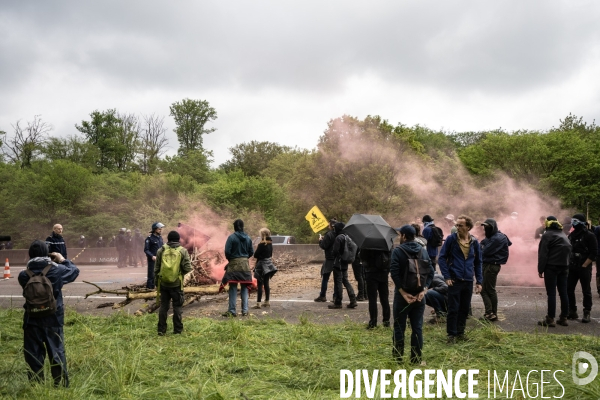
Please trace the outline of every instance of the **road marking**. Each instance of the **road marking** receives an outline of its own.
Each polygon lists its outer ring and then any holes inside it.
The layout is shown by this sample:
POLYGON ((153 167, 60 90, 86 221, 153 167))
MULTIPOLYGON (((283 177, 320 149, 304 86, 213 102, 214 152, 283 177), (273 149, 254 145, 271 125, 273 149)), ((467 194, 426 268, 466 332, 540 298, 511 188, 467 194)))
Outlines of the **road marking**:
MULTIPOLYGON (((125 296, 108 296, 104 297, 98 296, 89 296, 88 299, 123 299, 127 297, 125 296)), ((0 298, 12 298, 23 299, 23 295, 0 295, 0 298)), ((68 299, 83 299, 86 297, 84 296, 63 296, 63 298, 68 299)))
MULTIPOLYGON (((107 281, 102 281, 98 282, 91 282, 89 283, 100 284, 106 284, 117 283, 119 282, 107 281)), ((74 283, 79 284, 83 284, 86 282, 71 282, 74 283)))
POLYGON ((147 275, 147 273, 128 273, 130 274, 143 275, 147 275))

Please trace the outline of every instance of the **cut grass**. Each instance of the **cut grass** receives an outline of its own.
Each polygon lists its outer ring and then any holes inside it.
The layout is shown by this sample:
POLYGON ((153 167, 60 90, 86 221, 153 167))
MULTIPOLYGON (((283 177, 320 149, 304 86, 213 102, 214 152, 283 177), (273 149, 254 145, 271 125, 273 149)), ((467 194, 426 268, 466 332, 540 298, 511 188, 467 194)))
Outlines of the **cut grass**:
MULTIPOLYGON (((307 316, 301 316, 299 324, 293 325, 280 320, 186 318, 184 334, 157 337, 157 315, 135 317, 118 312, 110 317, 85 316, 72 311, 67 312, 65 331, 66 348, 71 384, 70 389, 54 389, 50 383, 32 385, 27 381, 22 346, 21 309, 0 310, 0 394, 3 398, 76 399, 106 398, 115 399, 317 399, 340 398, 340 369, 391 369, 413 369, 408 363, 399 365, 391 358, 391 329, 379 328, 368 332, 363 325, 350 322, 334 325, 313 324, 307 316)), ((547 335, 543 329, 537 334, 503 332, 491 325, 479 324, 469 332, 470 341, 452 346, 445 345, 445 326, 425 326, 424 366, 419 369, 479 369, 479 396, 487 399, 487 370, 510 371, 511 384, 516 370, 520 371, 524 386, 526 373, 532 370, 565 370, 564 374, 557 375, 565 389, 565 399, 600 399, 600 377, 585 387, 574 386, 571 377, 572 353, 583 350, 600 359, 600 338, 577 335, 547 335)), ((546 386, 545 396, 560 395, 562 389, 553 380, 554 386, 546 386)), ((46 362, 46 376, 51 376, 46 362)), ((522 398, 518 390, 514 398, 522 398)))

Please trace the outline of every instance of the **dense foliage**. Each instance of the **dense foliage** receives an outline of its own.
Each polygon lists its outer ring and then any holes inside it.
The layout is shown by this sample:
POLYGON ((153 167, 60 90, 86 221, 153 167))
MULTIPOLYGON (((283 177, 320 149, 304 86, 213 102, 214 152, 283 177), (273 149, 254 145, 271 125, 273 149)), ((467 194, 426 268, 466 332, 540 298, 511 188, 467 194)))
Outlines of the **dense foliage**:
POLYGON ((170 111, 175 120, 179 146, 178 155, 163 157, 166 142, 162 118, 154 115, 138 117, 113 110, 91 112, 88 120, 75 125, 82 135, 63 138, 49 135, 49 125, 36 116, 32 122, 13 124, 13 132, 0 132, 3 158, 0 164, 0 233, 14 236, 17 246, 24 246, 33 238, 46 236, 55 222, 63 223, 67 239, 75 240, 81 233, 94 241, 98 236, 111 237, 122 226, 145 230, 155 219, 171 225, 184 220, 200 205, 206 205, 226 220, 239 216, 250 218, 251 230, 266 224, 274 233, 295 235, 300 241, 308 242, 316 240, 303 217, 316 203, 328 218, 334 216, 346 221, 355 212, 383 214, 392 223, 399 223, 435 206, 419 188, 419 182, 406 183, 406 176, 433 182, 451 196, 460 191, 466 180, 490 186, 501 176, 507 175, 548 195, 558 197, 564 206, 584 211, 589 202, 590 217, 600 217, 600 128, 570 114, 550 131, 501 131, 447 133, 420 126, 392 125, 378 116, 360 119, 344 116, 330 121, 315 150, 302 150, 268 142, 241 143, 229 148, 233 158, 217 168, 211 167, 212 153, 203 147, 202 136, 215 130, 204 125, 217 118, 217 112, 205 101, 185 99, 172 105, 170 111), (455 172, 461 168, 470 171, 467 178, 455 172))

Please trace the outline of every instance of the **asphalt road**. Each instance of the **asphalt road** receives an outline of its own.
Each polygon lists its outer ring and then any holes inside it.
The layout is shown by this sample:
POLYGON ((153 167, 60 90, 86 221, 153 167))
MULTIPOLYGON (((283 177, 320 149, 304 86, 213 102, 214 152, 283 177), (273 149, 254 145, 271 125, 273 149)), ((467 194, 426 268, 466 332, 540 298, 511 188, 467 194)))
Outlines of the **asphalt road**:
MULTIPOLYGON (((66 306, 74 307, 77 311, 105 315, 116 312, 110 308, 99 309, 95 307, 101 303, 120 301, 124 298, 113 295, 96 295, 84 300, 85 295, 96 290, 93 286, 83 283, 84 280, 95 283, 106 289, 117 289, 130 284, 142 284, 146 278, 146 268, 130 268, 118 269, 114 264, 100 266, 80 266, 80 274, 76 282, 64 286, 63 291, 66 306)), ((508 331, 545 332, 546 328, 538 327, 537 322, 546 314, 546 296, 544 287, 510 286, 498 286, 498 290, 500 327, 508 331)), ((367 303, 362 301, 357 309, 329 310, 324 303, 316 303, 312 300, 318 293, 318 287, 313 290, 291 293, 271 299, 271 308, 264 310, 250 310, 257 317, 283 318, 291 322, 296 322, 301 314, 312 314, 316 320, 325 323, 340 322, 347 318, 360 322, 368 321, 367 303)), ((15 276, 25 267, 11 267, 12 278, 8 280, 0 280, 0 307, 23 307, 22 290, 15 276)), ((226 310, 226 294, 205 298, 199 302, 186 307, 185 316, 203 316, 219 318, 221 312, 226 310)), ((587 335, 600 335, 600 306, 596 306, 592 311, 592 323, 584 324, 579 321, 569 321, 569 327, 548 328, 548 332, 563 334, 581 333, 587 335)), ((474 294, 472 304, 475 317, 483 315, 483 304, 480 296, 474 294)), ((595 303, 600 305, 600 299, 594 283, 592 289, 595 303)), ((131 312, 140 307, 140 300, 124 310, 131 312)), ((579 289, 576 294, 581 317, 582 297, 579 289)), ((254 303, 255 295, 251 295, 250 304, 254 303)), ((331 281, 328 297, 331 297, 331 281)), ((429 319, 429 307, 425 319, 429 319)), ((279 280, 284 277, 278 275, 279 280)))

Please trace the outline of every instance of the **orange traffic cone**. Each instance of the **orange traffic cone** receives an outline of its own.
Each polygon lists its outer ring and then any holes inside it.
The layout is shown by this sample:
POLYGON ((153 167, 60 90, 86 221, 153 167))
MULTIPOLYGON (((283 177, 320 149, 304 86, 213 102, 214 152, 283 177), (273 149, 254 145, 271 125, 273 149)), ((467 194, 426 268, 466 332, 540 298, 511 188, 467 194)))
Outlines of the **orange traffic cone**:
POLYGON ((9 260, 10 259, 6 258, 4 272, 4 279, 9 279, 10 277, 10 271, 9 260))

